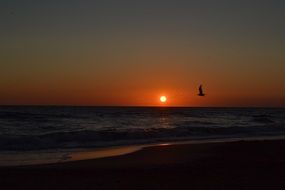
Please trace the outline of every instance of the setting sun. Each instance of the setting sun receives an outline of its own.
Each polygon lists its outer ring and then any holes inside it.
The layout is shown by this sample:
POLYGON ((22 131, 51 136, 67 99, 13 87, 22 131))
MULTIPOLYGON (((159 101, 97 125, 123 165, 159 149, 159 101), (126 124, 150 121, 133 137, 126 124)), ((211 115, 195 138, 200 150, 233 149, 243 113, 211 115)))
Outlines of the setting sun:
POLYGON ((160 102, 165 103, 167 101, 167 97, 165 96, 161 96, 160 98, 160 102))

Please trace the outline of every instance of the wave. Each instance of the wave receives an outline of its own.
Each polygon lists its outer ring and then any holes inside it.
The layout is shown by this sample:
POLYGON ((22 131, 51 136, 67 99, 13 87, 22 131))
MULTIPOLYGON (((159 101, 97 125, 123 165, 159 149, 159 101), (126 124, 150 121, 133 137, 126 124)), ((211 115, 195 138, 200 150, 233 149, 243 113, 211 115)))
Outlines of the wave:
POLYGON ((258 123, 262 123, 266 124, 270 123, 274 123, 273 118, 272 120, 272 116, 264 114, 260 115, 254 115, 252 121, 258 123))
POLYGON ((81 148, 131 144, 184 139, 189 140, 196 138, 211 138, 216 136, 227 137, 237 136, 280 135, 285 133, 284 125, 285 121, 284 109, 216 108, 164 108, 113 107, 29 107, 25 106, 21 107, 0 107, 0 150, 31 150, 48 149, 81 148))
POLYGON ((144 142, 154 142, 159 141, 181 139, 181 138, 190 140, 194 138, 210 138, 215 136, 226 137, 241 137, 250 136, 273 135, 285 135, 285 129, 284 125, 278 125, 274 125, 243 127, 187 127, 165 128, 154 128, 142 129, 136 128, 125 130, 108 130, 94 131, 90 130, 67 132, 60 132, 41 135, 0 135, 0 151, 8 151, 19 150, 23 151, 28 150, 53 149, 80 148, 100 147, 120 145, 133 144, 144 142))

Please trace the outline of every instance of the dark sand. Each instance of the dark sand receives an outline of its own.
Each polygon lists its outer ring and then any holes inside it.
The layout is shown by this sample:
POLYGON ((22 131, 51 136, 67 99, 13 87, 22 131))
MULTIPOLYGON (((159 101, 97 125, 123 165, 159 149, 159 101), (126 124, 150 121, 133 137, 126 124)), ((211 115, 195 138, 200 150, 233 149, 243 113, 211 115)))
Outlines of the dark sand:
POLYGON ((181 189, 215 189, 219 190, 242 189, 285 189, 285 140, 270 140, 266 141, 245 141, 221 143, 196 144, 176 145, 149 147, 137 152, 126 155, 114 157, 57 164, 8 168, 0 168, 0 190, 17 189, 46 189, 50 190, 57 189, 77 189, 81 190, 88 189, 92 189, 96 190, 103 189, 181 189))

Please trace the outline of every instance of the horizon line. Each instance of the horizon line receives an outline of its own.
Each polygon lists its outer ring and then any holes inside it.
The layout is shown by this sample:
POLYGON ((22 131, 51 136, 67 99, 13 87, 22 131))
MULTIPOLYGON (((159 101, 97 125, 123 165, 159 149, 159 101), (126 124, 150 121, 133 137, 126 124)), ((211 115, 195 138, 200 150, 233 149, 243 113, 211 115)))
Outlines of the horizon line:
POLYGON ((64 105, 56 104, 14 104, 3 104, 5 105, 0 105, 0 107, 96 107, 117 108, 115 107, 122 108, 164 108, 285 108, 285 106, 169 106, 161 105, 163 106, 155 105, 148 106, 132 105, 70 105, 62 104, 64 105))

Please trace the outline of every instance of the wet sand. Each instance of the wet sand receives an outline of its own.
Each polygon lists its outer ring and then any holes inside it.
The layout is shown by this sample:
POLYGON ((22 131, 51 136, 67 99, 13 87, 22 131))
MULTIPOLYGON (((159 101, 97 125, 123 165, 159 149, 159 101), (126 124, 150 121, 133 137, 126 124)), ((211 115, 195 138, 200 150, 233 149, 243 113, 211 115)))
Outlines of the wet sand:
POLYGON ((65 163, 5 168, 0 168, 0 189, 83 189, 158 189, 215 189, 219 190, 226 189, 285 189, 285 140, 268 140, 264 141, 245 141, 216 143, 194 144, 182 144, 163 146, 158 146, 148 147, 130 154, 113 157, 69 162, 65 163))

